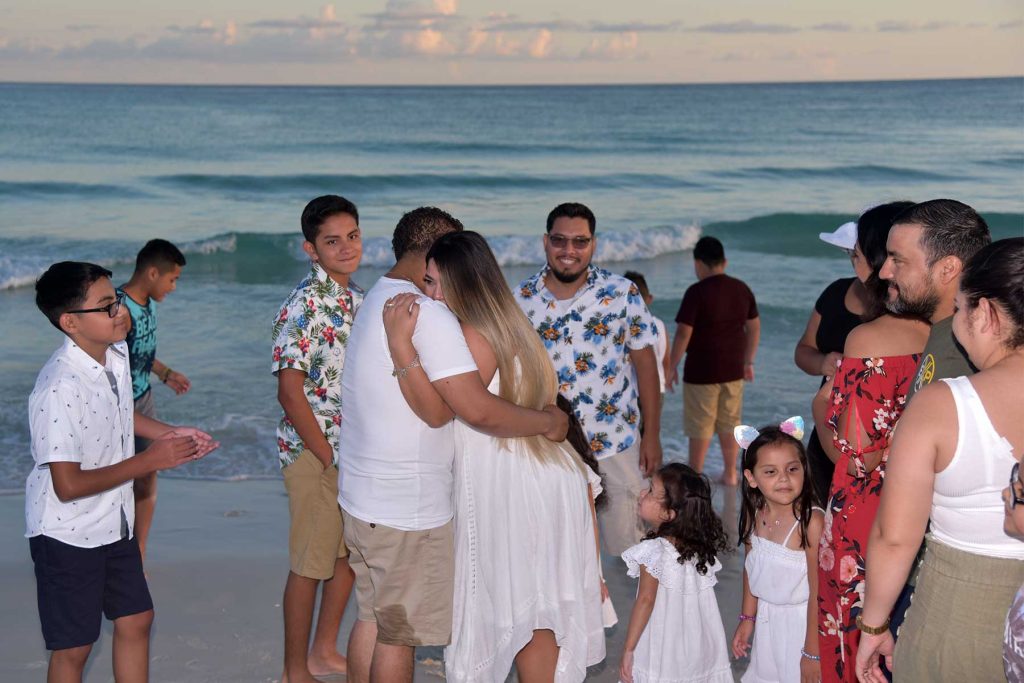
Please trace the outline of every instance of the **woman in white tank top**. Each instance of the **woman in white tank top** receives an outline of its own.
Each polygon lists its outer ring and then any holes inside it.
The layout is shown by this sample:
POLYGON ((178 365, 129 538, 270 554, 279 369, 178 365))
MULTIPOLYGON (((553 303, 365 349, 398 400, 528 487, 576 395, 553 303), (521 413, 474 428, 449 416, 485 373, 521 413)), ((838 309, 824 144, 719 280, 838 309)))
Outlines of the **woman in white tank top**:
POLYGON ((1002 637, 1010 601, 1024 580, 1024 542, 1004 532, 1002 491, 1019 454, 1024 450, 1024 272, 1024 237, 998 241, 982 249, 965 267, 955 305, 953 332, 980 373, 943 381, 922 389, 911 401, 896 430, 880 506, 867 551, 866 596, 858 624, 863 632, 856 671, 861 681, 885 681, 878 664, 881 655, 892 668, 895 681, 1002 681, 1002 637), (931 526, 924 562, 914 598, 895 648, 887 627, 889 615, 907 577, 930 518, 931 526))

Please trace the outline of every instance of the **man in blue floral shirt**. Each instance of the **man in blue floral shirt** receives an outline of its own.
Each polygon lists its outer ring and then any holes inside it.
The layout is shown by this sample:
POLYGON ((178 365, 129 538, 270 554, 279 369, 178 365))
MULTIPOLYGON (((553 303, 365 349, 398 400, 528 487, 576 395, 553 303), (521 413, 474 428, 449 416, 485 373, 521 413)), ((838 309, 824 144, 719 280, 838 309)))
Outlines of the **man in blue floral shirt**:
POLYGON ((363 250, 356 206, 340 196, 328 195, 312 200, 302 213, 303 249, 312 261, 312 270, 288 297, 274 322, 272 370, 278 379, 278 399, 285 413, 277 430, 278 447, 289 503, 290 521, 289 544, 290 569, 283 600, 285 628, 284 679, 292 683, 311 683, 318 676, 346 673, 347 662, 337 649, 338 630, 354 579, 343 538, 342 518, 338 506, 338 444, 341 419, 341 376, 345 359, 345 350, 355 313, 362 300, 362 292, 349 282, 352 273, 357 269, 363 250), (309 639, 318 585, 323 582, 320 613, 311 649, 309 639))
POLYGON ((608 505, 598 512, 604 550, 616 556, 641 540, 644 530, 637 511, 638 497, 647 487, 644 478, 650 476, 661 463, 660 422, 660 383, 653 345, 658 332, 635 284, 591 264, 596 245, 594 213, 583 204, 569 203, 557 206, 548 216, 544 246, 548 265, 538 273, 520 284, 516 299, 541 336, 558 374, 560 392, 571 401, 575 412, 589 438, 592 451, 599 460, 608 493, 608 505), (639 438, 641 416, 644 423, 644 439, 639 438), (635 384, 630 366, 636 369, 635 384))

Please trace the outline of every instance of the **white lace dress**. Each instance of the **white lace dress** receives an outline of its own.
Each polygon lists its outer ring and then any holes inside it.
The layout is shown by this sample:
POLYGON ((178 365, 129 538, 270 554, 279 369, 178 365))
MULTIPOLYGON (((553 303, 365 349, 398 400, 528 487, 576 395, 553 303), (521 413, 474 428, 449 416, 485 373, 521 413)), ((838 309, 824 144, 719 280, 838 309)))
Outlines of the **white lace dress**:
MULTIPOLYGON (((537 629, 552 629, 560 647, 555 681, 576 682, 584 680, 587 667, 602 661, 605 653, 598 565, 585 474, 559 444, 566 466, 540 464, 517 440, 509 440, 511 451, 500 448, 499 441, 456 422, 455 585, 452 642, 444 651, 447 681, 503 682, 512 668, 515 656, 530 640, 537 629)), ((497 374, 488 390, 498 392, 497 374)))
POLYGON ((723 567, 717 559, 704 576, 698 573, 694 559, 680 565, 678 551, 667 539, 657 538, 643 541, 629 549, 621 555, 630 577, 639 577, 641 565, 659 583, 655 603, 649 620, 635 649, 633 675, 635 683, 733 683, 724 629, 714 591, 717 580, 714 575, 723 567))

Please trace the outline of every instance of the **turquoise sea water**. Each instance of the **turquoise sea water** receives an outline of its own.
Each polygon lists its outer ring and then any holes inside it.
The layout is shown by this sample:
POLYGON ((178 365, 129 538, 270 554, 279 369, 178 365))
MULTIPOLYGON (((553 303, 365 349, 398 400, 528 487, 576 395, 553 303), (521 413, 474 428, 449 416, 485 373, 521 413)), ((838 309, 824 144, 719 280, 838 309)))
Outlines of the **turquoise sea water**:
MULTIPOLYGON (((160 306, 159 357, 192 378, 194 390, 181 398, 157 386, 158 409, 165 419, 202 425, 223 440, 223 449, 173 476, 231 478, 277 475, 275 381, 268 371, 270 319, 304 271, 297 220, 305 201, 322 193, 341 193, 359 204, 367 243, 358 282, 369 287, 390 262, 389 236, 401 212, 427 203, 442 206, 490 238, 511 282, 537 271, 541 263, 540 237, 547 212, 560 201, 581 201, 593 207, 599 220, 599 262, 616 271, 642 270, 653 287, 655 313, 670 322, 683 291, 694 279, 689 249, 701 233, 718 235, 726 245, 730 272, 750 283, 759 301, 764 327, 756 381, 747 388, 746 415, 755 424, 808 412, 816 382, 792 366, 792 349, 816 297, 827 283, 850 272, 845 257, 816 238, 874 203, 896 199, 958 198, 982 211, 998 236, 1024 233, 1024 79, 826 84, 493 88, 303 88, 92 86, 0 84, 0 464, 0 490, 19 490, 31 465, 25 404, 37 371, 60 339, 33 306, 31 283, 54 260, 85 259, 108 264, 123 281, 136 251, 149 237, 166 237, 184 246, 190 260, 178 290, 160 306)), ((663 442, 670 455, 684 452, 678 394, 666 397, 663 442)), ((713 474, 721 467, 716 450, 708 467, 713 474)))

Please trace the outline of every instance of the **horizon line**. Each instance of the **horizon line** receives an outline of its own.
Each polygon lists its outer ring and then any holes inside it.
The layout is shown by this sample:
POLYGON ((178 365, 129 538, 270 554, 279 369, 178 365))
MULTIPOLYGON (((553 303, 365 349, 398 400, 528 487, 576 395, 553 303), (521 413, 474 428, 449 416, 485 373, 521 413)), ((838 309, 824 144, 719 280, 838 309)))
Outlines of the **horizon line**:
POLYGON ((961 76, 943 77, 902 77, 822 80, 708 81, 691 82, 671 81, 590 83, 586 82, 542 83, 377 83, 336 83, 330 84, 318 83, 237 83, 227 82, 193 83, 188 82, 102 81, 18 80, 0 80, 0 85, 81 86, 166 87, 289 88, 560 88, 611 87, 667 87, 795 85, 818 85, 960 81, 1009 80, 1024 78, 1024 73, 1014 75, 961 76))

